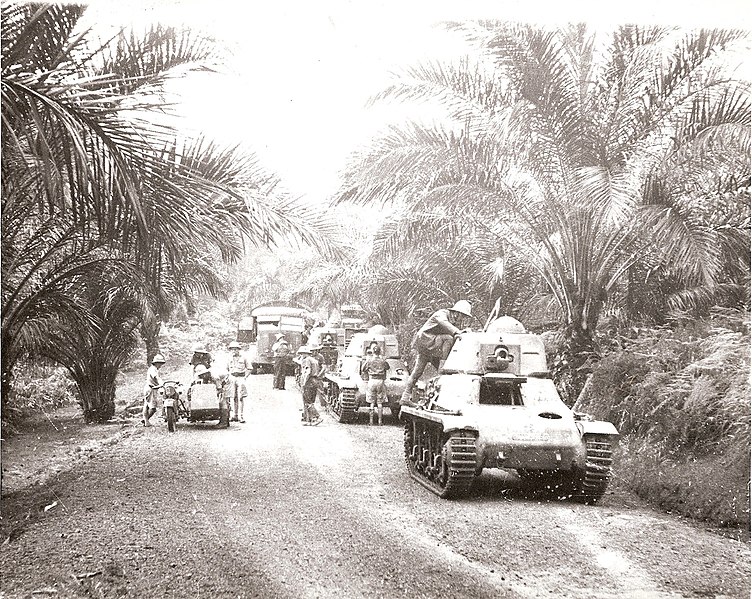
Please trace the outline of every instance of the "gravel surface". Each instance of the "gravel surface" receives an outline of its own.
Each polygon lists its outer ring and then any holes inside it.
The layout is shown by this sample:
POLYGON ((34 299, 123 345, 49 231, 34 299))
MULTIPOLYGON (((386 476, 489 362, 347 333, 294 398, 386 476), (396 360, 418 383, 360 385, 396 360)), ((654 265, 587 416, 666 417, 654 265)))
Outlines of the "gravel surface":
POLYGON ((628 494, 610 493, 595 507, 538 496, 520 487, 513 473, 485 472, 476 482, 470 498, 459 501, 440 500, 408 477, 403 461, 402 428, 387 417, 385 427, 368 427, 365 414, 358 424, 342 425, 327 417, 319 427, 300 426, 300 396, 289 377, 287 391, 273 390, 270 374, 250 378, 252 389, 245 422, 225 430, 182 421, 174 435, 155 417, 155 427, 143 428, 135 421, 89 429, 87 438, 61 449, 53 464, 27 465, 34 453, 19 449, 35 441, 33 433, 4 447, 0 597, 262 597, 281 598, 502 597, 645 598, 750 596, 750 547, 746 542, 729 539, 671 515, 655 513, 628 494))

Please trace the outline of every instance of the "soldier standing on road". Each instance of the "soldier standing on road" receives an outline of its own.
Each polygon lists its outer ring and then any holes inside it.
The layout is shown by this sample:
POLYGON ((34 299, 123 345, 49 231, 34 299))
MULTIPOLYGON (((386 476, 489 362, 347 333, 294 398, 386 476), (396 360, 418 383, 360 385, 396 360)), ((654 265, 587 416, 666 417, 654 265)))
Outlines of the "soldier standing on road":
POLYGON ((232 353, 229 362, 229 368, 230 378, 229 383, 230 395, 233 405, 233 412, 232 421, 243 423, 245 422, 243 415, 244 409, 244 402, 247 395, 247 391, 246 378, 251 369, 246 357, 241 354, 241 345, 236 341, 232 341, 228 347, 232 353))
POLYGON ((368 356, 363 365, 362 370, 363 379, 367 381, 367 386, 366 397, 369 404, 369 424, 374 425, 374 407, 377 406, 378 412, 378 424, 382 426, 383 410, 383 403, 387 396, 385 378, 390 367, 386 360, 381 356, 381 347, 375 342, 370 349, 372 355, 368 356))
POLYGON ((322 409, 326 409, 328 404, 326 400, 326 394, 324 386, 324 376, 329 369, 324 356, 320 353, 324 346, 315 343, 309 346, 311 352, 311 356, 319 363, 319 369, 317 377, 317 391, 316 396, 319 400, 322 409))
POLYGON ((465 320, 471 318, 471 304, 465 300, 459 300, 451 308, 438 310, 433 313, 419 330, 413 340, 413 346, 417 352, 416 364, 406 382, 406 386, 400 401, 400 405, 415 406, 412 396, 413 388, 424 371, 426 366, 430 363, 438 370, 441 361, 447 357, 455 338, 464 331, 465 320))
POLYGON ((144 389, 144 403, 142 413, 142 422, 143 426, 151 426, 149 420, 153 415, 159 405, 159 390, 164 383, 159 375, 159 370, 166 361, 161 354, 158 353, 153 357, 151 366, 147 369, 146 382, 144 389))
POLYGON ((311 350, 307 348, 301 347, 299 351, 302 355, 301 363, 301 375, 300 382, 302 391, 303 407, 303 425, 307 425, 314 426, 320 424, 322 420, 314 405, 318 389, 318 379, 321 367, 319 361, 311 355, 311 350))
POLYGON ((288 362, 288 357, 290 350, 289 345, 282 333, 276 335, 276 342, 272 345, 272 350, 274 362, 274 374, 273 389, 285 390, 285 382, 286 370, 288 362))

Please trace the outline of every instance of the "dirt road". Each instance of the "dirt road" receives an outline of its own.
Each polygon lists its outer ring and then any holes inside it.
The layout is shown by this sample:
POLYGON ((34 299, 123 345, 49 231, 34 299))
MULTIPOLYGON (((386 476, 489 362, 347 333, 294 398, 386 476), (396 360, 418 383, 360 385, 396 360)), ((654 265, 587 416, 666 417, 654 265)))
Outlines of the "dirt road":
POLYGON ((246 410, 247 423, 224 430, 180 422, 178 434, 169 435, 163 422, 150 429, 138 428, 41 488, 19 490, 3 500, 2 528, 7 541, 0 549, 0 597, 245 597, 314 598, 427 597, 594 598, 750 597, 750 545, 700 529, 674 517, 653 512, 626 495, 609 494, 595 507, 539 497, 519 488, 515 475, 484 473, 467 501, 443 501, 409 479, 402 459, 402 428, 392 423, 382 427, 339 424, 327 417, 319 427, 301 427, 298 394, 288 378, 288 391, 273 391, 270 374, 252 377, 252 400, 246 410))

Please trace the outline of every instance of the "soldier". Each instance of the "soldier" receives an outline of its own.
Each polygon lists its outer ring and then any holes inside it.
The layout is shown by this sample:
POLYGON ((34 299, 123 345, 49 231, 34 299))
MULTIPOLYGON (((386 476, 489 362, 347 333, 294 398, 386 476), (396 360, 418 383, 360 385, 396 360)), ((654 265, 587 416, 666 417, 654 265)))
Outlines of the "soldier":
POLYGON ((229 396, 232 400, 233 404, 233 414, 232 421, 243 423, 245 422, 243 415, 244 409, 244 401, 247 396, 246 378, 251 369, 246 357, 241 354, 241 345, 236 341, 232 341, 228 346, 232 353, 229 362, 229 396))
POLYGON ((378 424, 382 426, 383 410, 383 403, 387 396, 385 378, 390 367, 386 360, 381 356, 381 348, 377 343, 373 343, 370 348, 371 354, 365 361, 362 368, 363 379, 367 381, 367 388, 366 397, 369 404, 369 424, 374 425, 374 408, 377 404, 378 412, 378 424))
POLYGON ((195 367, 200 364, 203 364, 207 369, 211 368, 211 364, 212 360, 209 352, 202 344, 198 343, 193 346, 193 355, 189 363, 189 364, 193 366, 195 372, 195 367))
POLYGON ((417 333, 413 341, 413 345, 417 352, 416 364, 406 382, 406 386, 400 401, 400 405, 413 406, 417 405, 412 401, 412 391, 417 381, 423 373, 426 366, 430 363, 438 370, 441 361, 447 357, 455 338, 464 331, 465 319, 471 318, 471 304, 465 300, 459 300, 451 308, 439 309, 432 314, 417 333))
POLYGON ((143 426, 151 426, 149 420, 156 411, 159 404, 159 390, 164 383, 159 375, 159 369, 164 365, 165 360, 161 354, 157 353, 153 357, 151 366, 147 369, 146 382, 144 388, 144 403, 142 413, 142 422, 143 426))
POLYGON ((324 377, 325 373, 328 372, 330 367, 327 363, 325 358, 321 352, 324 346, 314 343, 309 345, 312 359, 313 358, 318 362, 319 366, 318 374, 316 378, 316 386, 317 390, 316 395, 323 410, 326 409, 328 404, 326 399, 326 395, 324 377))
POLYGON ((276 342, 272 345, 272 349, 274 364, 274 372, 273 389, 285 390, 285 378, 289 352, 289 345, 282 333, 276 335, 276 342))
POLYGON ((314 405, 318 389, 318 379, 320 372, 321 366, 318 360, 311 355, 311 350, 307 348, 301 347, 299 351, 302 355, 301 364, 301 372, 300 383, 302 391, 303 407, 303 425, 317 426, 322 420, 314 405))

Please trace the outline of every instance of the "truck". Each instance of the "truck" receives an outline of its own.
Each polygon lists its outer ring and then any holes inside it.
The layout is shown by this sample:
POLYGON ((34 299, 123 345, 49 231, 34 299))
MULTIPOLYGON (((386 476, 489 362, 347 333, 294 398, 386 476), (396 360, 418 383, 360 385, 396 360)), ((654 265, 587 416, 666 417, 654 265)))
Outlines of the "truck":
POLYGON ((252 366, 251 374, 268 373, 273 371, 273 357, 272 348, 278 334, 283 334, 289 345, 289 365, 287 369, 289 374, 293 374, 295 368, 291 358, 302 344, 308 310, 301 305, 278 301, 264 303, 253 308, 249 316, 241 319, 238 326, 237 341, 243 343, 249 343, 248 356, 252 366))

